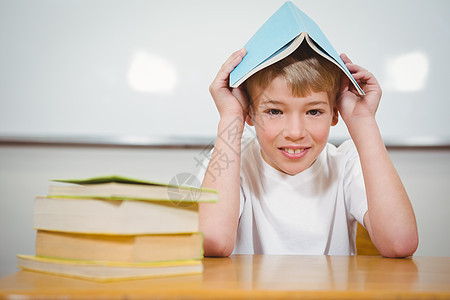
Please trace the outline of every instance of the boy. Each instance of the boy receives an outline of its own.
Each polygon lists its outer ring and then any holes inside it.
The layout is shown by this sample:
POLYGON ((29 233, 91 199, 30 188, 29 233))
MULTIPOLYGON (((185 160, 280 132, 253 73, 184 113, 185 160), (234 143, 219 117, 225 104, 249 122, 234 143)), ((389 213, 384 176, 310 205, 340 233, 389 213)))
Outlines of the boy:
POLYGON ((224 63, 210 87, 210 91, 220 115, 217 139, 202 186, 219 190, 220 202, 200 205, 200 229, 204 235, 205 256, 227 256, 233 253, 300 254, 328 254, 347 255, 356 254, 355 244, 356 220, 364 225, 379 252, 385 257, 405 257, 413 254, 419 243, 414 213, 406 192, 385 148, 374 116, 381 97, 381 90, 374 76, 366 70, 352 63, 346 55, 341 56, 349 70, 365 92, 366 96, 360 96, 338 68, 304 45, 287 58, 252 75, 246 82, 244 88, 230 89, 228 83, 230 72, 239 64, 246 52, 242 49, 236 52, 224 63), (337 148, 327 143, 330 127, 337 124, 339 112, 352 138, 337 148), (245 122, 254 127, 257 139, 244 146, 240 144, 245 122), (227 162, 226 167, 217 168, 218 160, 227 162), (234 129, 234 135, 226 134, 229 127, 234 129))

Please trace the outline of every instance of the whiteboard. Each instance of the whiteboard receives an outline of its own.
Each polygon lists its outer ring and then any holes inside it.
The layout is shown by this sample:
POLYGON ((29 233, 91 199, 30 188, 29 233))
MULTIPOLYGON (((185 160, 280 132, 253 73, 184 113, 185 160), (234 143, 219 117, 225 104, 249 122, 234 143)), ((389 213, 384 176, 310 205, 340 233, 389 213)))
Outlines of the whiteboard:
MULTIPOLYGON (((84 137, 90 139, 110 137, 153 137, 185 140, 192 137, 215 138, 219 115, 207 90, 222 62, 234 51, 242 47, 264 21, 285 2, 276 0, 232 0, 222 1, 200 0, 182 1, 122 0, 64 0, 0 0, 0 136, 21 137, 84 137)), ((383 87, 383 96, 377 116, 383 137, 387 143, 402 144, 450 144, 449 118, 450 104, 448 91, 450 40, 450 1, 444 0, 423 1, 389 0, 308 1, 294 0, 295 4, 317 22, 338 52, 345 52, 357 63, 373 72, 383 87)), ((342 122, 331 133, 331 138, 339 140, 347 138, 348 134, 342 122)))

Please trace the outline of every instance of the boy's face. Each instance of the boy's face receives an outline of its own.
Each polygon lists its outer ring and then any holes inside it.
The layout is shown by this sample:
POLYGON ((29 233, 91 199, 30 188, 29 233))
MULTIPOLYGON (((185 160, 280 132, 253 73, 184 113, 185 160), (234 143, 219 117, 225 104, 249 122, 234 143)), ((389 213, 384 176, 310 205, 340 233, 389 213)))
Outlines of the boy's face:
POLYGON ((309 168, 324 148, 328 140, 330 126, 336 125, 338 120, 338 114, 333 101, 330 101, 328 92, 314 92, 306 97, 294 97, 289 86, 283 77, 276 77, 265 90, 255 91, 254 95, 249 95, 253 100, 253 105, 247 120, 248 125, 255 126, 257 138, 261 147, 263 160, 276 169, 287 174, 295 175, 309 168))

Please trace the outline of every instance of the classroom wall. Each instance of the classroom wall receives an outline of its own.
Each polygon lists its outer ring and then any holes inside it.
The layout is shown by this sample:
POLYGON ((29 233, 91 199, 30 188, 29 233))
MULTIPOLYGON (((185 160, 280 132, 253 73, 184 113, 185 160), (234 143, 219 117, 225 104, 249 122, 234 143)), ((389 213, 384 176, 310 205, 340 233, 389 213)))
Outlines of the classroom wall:
MULTIPOLYGON (((0 277, 16 271, 16 254, 34 254, 35 232, 32 228, 33 216, 33 202, 35 195, 46 195, 49 179, 58 178, 90 177, 96 175, 115 173, 167 182, 180 173, 195 173, 198 167, 197 160, 202 158, 202 149, 166 149, 99 147, 38 146, 0 145, 0 277)), ((450 149, 391 149, 390 154, 410 196, 416 215, 419 228, 420 244, 416 255, 433 256, 450 256, 450 237, 447 231, 450 226, 449 214, 450 210, 450 149)))
MULTIPOLYGON (((264 22, 283 4, 286 0, 238 0, 216 1, 204 0, 176 1, 144 0, 86 0, 68 1, 46 0, 1 0, 0 8, 0 136, 64 137, 145 136, 211 137, 215 135, 217 116, 215 107, 209 96, 208 87, 222 63, 234 51, 241 48, 264 22)), ((442 123, 450 109, 446 87, 450 62, 447 55, 450 51, 449 18, 450 0, 345 0, 293 0, 295 4, 317 22, 338 53, 345 52, 354 61, 374 73, 383 88, 383 100, 377 116, 386 142, 398 144, 450 144, 450 131, 442 123), (422 113, 424 104, 431 108, 427 113, 422 113)), ((336 139, 348 138, 345 127, 339 125, 333 133, 336 139)))

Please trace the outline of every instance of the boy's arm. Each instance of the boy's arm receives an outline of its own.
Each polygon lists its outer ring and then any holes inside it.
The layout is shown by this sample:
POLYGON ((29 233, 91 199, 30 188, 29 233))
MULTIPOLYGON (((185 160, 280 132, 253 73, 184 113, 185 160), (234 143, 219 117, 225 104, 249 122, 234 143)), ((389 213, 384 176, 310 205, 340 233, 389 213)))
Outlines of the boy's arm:
POLYGON ((374 244, 382 255, 388 257, 403 257, 412 255, 418 247, 418 237, 416 221, 412 206, 401 180, 390 159, 384 144, 375 118, 375 114, 381 97, 381 89, 373 74, 351 62, 346 55, 340 55, 354 77, 362 86, 367 95, 360 97, 357 93, 348 83, 348 79, 344 78, 339 99, 339 110, 342 117, 356 146, 360 157, 366 190, 368 205, 368 210, 364 217, 364 223, 374 244))
POLYGON ((245 54, 245 49, 241 49, 233 54, 222 66, 210 87, 210 91, 220 115, 216 143, 203 181, 202 186, 219 190, 219 201, 215 203, 207 203, 199 204, 199 220, 200 230, 204 236, 204 256, 227 256, 231 254, 234 248, 238 224, 240 201, 240 166, 241 138, 244 127, 245 111, 245 99, 243 91, 239 89, 230 89, 228 85, 229 74, 240 62, 245 54))

